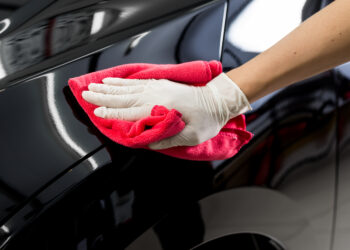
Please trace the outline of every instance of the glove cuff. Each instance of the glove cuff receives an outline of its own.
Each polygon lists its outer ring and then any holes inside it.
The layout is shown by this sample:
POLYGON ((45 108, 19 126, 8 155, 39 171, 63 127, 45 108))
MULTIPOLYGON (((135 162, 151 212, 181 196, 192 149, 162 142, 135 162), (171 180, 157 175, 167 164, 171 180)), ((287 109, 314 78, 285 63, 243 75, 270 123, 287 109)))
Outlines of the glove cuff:
POLYGON ((229 119, 235 117, 252 109, 252 108, 246 96, 236 83, 235 83, 223 72, 210 81, 207 85, 209 87, 215 87, 218 92, 226 105, 226 107, 229 111, 229 119))

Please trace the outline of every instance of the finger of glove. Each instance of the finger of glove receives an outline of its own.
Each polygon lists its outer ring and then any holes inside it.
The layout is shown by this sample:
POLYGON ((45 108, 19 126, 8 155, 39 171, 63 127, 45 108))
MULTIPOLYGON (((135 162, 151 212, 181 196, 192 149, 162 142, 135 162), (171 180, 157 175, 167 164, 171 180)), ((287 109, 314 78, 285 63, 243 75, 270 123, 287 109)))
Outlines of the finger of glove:
POLYGON ((117 78, 113 78, 109 77, 103 79, 102 82, 107 85, 122 86, 129 86, 140 85, 144 85, 146 84, 151 80, 147 79, 131 79, 117 78))
POLYGON ((115 95, 99 93, 94 92, 90 91, 83 91, 82 93, 82 97, 87 101, 91 103, 96 105, 101 106, 112 108, 126 108, 136 106, 140 98, 140 94, 120 95, 115 95))
POLYGON ((89 90, 94 92, 106 94, 112 94, 116 95, 125 94, 130 94, 139 93, 143 92, 144 88, 144 86, 143 85, 129 86, 121 86, 107 85, 103 84, 91 83, 88 87, 89 90))
POLYGON ((184 129, 178 134, 172 137, 164 139, 160 141, 149 144, 149 148, 156 150, 165 149, 178 146, 191 146, 199 144, 200 142, 197 137, 195 132, 191 126, 187 125, 186 125, 184 129))
POLYGON ((99 117, 107 119, 115 119, 131 121, 136 121, 150 115, 152 108, 152 106, 146 106, 134 107, 121 109, 111 108, 101 107, 97 108, 94 110, 94 114, 99 117))

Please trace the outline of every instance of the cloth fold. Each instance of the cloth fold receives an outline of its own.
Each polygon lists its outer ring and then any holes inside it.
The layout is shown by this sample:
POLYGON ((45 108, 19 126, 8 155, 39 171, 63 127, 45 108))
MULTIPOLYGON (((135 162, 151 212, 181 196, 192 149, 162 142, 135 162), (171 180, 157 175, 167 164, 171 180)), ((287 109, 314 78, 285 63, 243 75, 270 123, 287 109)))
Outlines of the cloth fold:
MULTIPOLYGON (((120 144, 133 148, 142 148, 149 149, 148 144, 176 135, 186 126, 181 117, 181 113, 174 109, 168 109, 164 106, 156 105, 153 107, 150 115, 137 121, 133 122, 114 119, 105 119, 95 116, 93 110, 99 106, 87 102, 81 97, 82 91, 88 90, 89 83, 102 83, 102 79, 109 77, 114 77, 136 79, 166 79, 177 82, 199 86, 203 86, 222 72, 222 66, 220 62, 214 60, 212 61, 195 61, 178 64, 163 64, 133 63, 121 65, 87 74, 77 77, 69 79, 68 84, 78 102, 95 126, 105 135, 112 140, 120 144)), ((249 142, 253 134, 246 130, 245 115, 239 115, 228 122, 221 130, 218 135, 196 146, 181 146, 160 150, 152 150, 171 156, 184 159, 208 161, 213 160, 221 160, 229 158, 236 154, 242 146, 249 142)))

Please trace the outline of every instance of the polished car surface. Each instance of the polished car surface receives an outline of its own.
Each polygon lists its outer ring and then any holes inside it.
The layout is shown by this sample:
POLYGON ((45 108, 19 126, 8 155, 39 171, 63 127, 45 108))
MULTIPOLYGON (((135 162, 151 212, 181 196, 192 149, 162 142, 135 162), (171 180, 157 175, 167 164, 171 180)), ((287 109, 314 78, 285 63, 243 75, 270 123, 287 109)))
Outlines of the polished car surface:
POLYGON ((137 62, 158 63, 178 63, 195 60, 221 60, 226 71, 244 63, 276 42, 305 19, 330 2, 321 0, 250 0, 183 0, 175 1, 111 0, 107 1, 87 0, 82 1, 54 0, 49 1, 33 0, 13 2, 0 0, 0 45, 0 163, 0 243, 1 249, 180 249, 216 249, 220 246, 227 246, 231 249, 348 249, 350 223, 348 193, 348 133, 350 67, 346 64, 273 93, 252 104, 253 110, 246 114, 248 130, 254 132, 253 140, 234 157, 224 161, 202 162, 181 160, 143 149, 130 149, 112 142, 96 129, 76 102, 67 85, 69 78, 120 64, 137 62))

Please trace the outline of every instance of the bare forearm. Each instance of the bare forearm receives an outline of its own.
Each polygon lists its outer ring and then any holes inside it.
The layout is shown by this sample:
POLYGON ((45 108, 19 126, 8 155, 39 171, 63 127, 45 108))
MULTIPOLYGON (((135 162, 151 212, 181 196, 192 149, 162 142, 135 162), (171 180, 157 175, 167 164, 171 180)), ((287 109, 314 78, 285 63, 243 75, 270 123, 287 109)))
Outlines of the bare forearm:
POLYGON ((335 66, 350 60, 350 0, 337 0, 305 21, 298 27, 273 46, 241 66, 226 73, 242 90, 247 96, 249 101, 252 102, 280 88, 327 70, 335 66))

